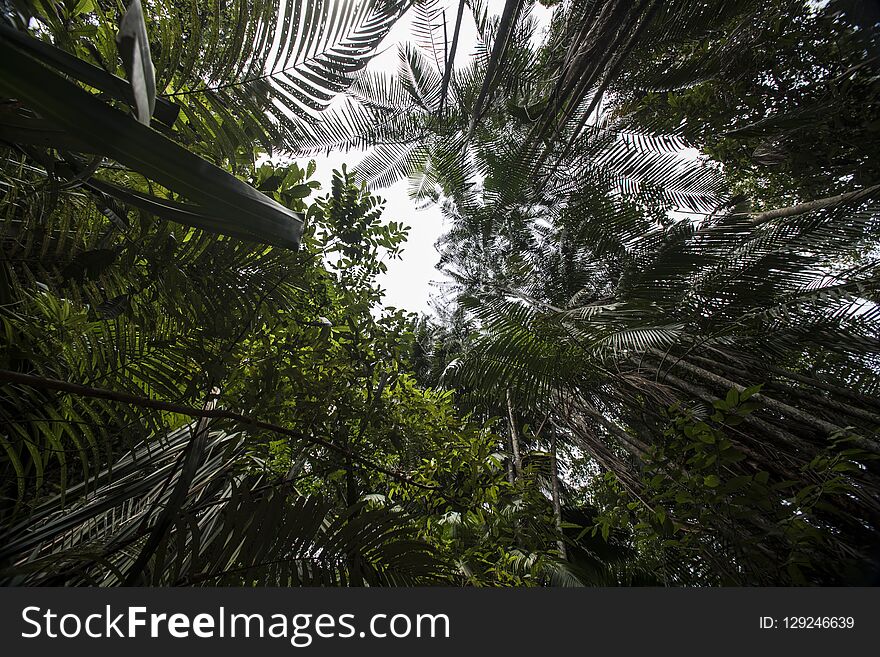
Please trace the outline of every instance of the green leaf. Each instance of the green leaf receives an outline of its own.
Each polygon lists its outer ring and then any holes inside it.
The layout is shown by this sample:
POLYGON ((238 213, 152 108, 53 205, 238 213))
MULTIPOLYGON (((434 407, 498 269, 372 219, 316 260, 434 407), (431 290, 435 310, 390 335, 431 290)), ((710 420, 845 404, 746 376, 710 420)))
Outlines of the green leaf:
POLYGON ((94 0, 79 0, 74 8, 71 12, 71 15, 77 15, 94 12, 95 10, 94 0))
POLYGON ((308 184, 298 184, 290 189, 287 193, 294 198, 301 199, 309 196, 312 190, 308 184))
MULTIPOLYGON (((96 89, 100 90, 115 99, 133 106, 135 102, 133 90, 129 82, 44 41, 32 37, 27 34, 0 24, 0 35, 44 63, 96 89)), ((179 106, 163 98, 156 98, 153 118, 170 127, 174 125, 180 112, 179 106)))
POLYGON ((720 486, 720 480, 718 476, 713 474, 708 476, 704 477, 704 485, 710 488, 714 488, 720 486))
POLYGON ((755 394, 759 393, 763 386, 763 384, 756 384, 758 385, 751 386, 744 389, 739 395, 741 401, 745 401, 755 394))
POLYGON ((706 444, 713 444, 716 442, 714 434, 711 430, 706 430, 697 432, 695 437, 700 441, 706 444))
POLYGON ((725 400, 729 408, 732 408, 739 404, 740 398, 739 393, 734 387, 727 392, 725 400))

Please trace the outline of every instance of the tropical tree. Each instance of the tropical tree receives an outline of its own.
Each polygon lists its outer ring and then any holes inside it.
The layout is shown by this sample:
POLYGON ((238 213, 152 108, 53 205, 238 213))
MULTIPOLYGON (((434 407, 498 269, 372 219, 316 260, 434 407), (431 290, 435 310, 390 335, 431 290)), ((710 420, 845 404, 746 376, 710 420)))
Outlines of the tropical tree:
MULTIPOLYGON (((441 265, 458 287, 458 303, 476 327, 456 360, 440 345, 436 364, 422 367, 423 377, 460 389, 467 409, 506 419, 508 469, 516 481, 529 454, 559 441, 589 456, 587 478, 607 473, 635 510, 648 511, 658 530, 651 550, 706 531, 706 543, 686 542, 702 565, 694 567, 678 550, 663 569, 665 582, 749 583, 858 580, 876 557, 877 493, 876 213, 869 199, 877 191, 863 162, 872 157, 871 104, 863 100, 874 66, 858 60, 872 45, 836 6, 804 8, 788 18, 780 7, 741 2, 659 6, 655 3, 559 3, 541 45, 527 3, 509 2, 493 20, 479 3, 460 3, 474 12, 481 41, 473 64, 454 70, 449 54, 456 46, 434 38, 441 11, 423 14, 420 44, 403 48, 398 77, 363 76, 352 86, 350 105, 329 116, 328 133, 336 147, 378 145, 357 168, 365 182, 379 186, 409 174, 414 197, 439 200, 453 226, 441 241, 441 265), (756 173, 716 146, 719 126, 749 124, 769 110, 785 120, 792 166, 774 177, 756 173), (673 518, 673 503, 651 492, 683 486, 682 477, 699 483, 700 496, 679 491, 692 506, 673 518), (848 92, 827 94, 804 80, 806 70, 848 82, 848 92), (715 499, 741 511, 731 515, 697 513, 697 508, 714 509, 715 499), (374 119, 350 122, 370 129, 344 133, 342 113, 374 119), (703 146, 725 164, 723 169, 686 148, 703 146), (803 60, 799 48, 807 33, 822 35, 803 60), (700 454, 700 440, 723 446, 727 454, 700 454), (852 140, 833 133, 832 120, 846 121, 852 140), (807 138, 820 120, 828 142, 807 138), (526 436, 518 426, 542 426, 544 435, 526 436), (710 554, 725 553, 723 569, 711 565, 710 554), (743 488, 762 502, 735 499, 743 488), (684 89, 663 87, 671 74, 684 89), (684 437, 673 457, 668 442, 684 437)), ((622 529, 646 525, 631 514, 620 520, 622 529)), ((447 336, 460 334, 460 322, 434 331, 447 336)), ((607 534, 612 526, 604 519, 592 528, 607 534)))
POLYGON ((744 16, 736 16, 712 34, 682 39, 673 50, 646 53, 614 86, 625 110, 642 129, 677 133, 724 165, 733 188, 750 196, 758 207, 767 208, 820 199, 869 188, 879 179, 873 156, 877 149, 877 90, 871 79, 876 70, 877 32, 870 28, 869 8, 848 2, 808 3, 787 0, 764 4, 744 16))
MULTIPOLYGON (((354 186, 351 173, 337 172, 328 196, 313 201, 315 165, 255 163, 281 133, 309 122, 300 88, 326 102, 366 60, 401 8, 393 3, 311 3, 305 23, 288 5, 276 22, 272 2, 244 15, 242 6, 206 19, 201 10, 150 4, 146 20, 139 1, 122 13, 115 3, 26 3, 9 11, 3 31, 3 279, 3 434, 2 568, 4 582, 20 584, 316 584, 383 585, 449 582, 456 546, 435 545, 413 516, 422 510, 396 505, 391 484, 435 491, 434 486, 416 481, 428 443, 493 437, 455 418, 448 398, 418 388, 405 369, 411 336, 402 311, 377 311, 381 296, 375 280, 406 239, 403 224, 381 222, 382 201, 354 186), (264 117, 271 102, 284 113, 280 123, 264 117), (262 74, 272 57, 286 64, 283 71, 262 74), (265 53, 275 34, 282 34, 281 51, 265 53)), ((462 477, 491 477, 491 461, 465 468, 462 477)))
POLYGON ((874 567, 880 519, 876 206, 872 36, 850 3, 548 1, 550 21, 542 28, 529 1, 506 0, 498 13, 484 2, 315 2, 232 5, 210 13, 196 3, 136 2, 18 2, 3 11, 0 137, 4 142, 3 383, 5 498, 2 513, 5 576, 14 583, 304 584, 779 584, 862 582, 874 567), (439 243, 450 299, 438 323, 381 307, 376 278, 403 247, 404 225, 381 222, 381 200, 367 192, 408 176, 413 198, 442 206, 451 228, 439 243), (329 194, 313 200, 315 165, 298 166, 289 157, 352 148, 370 151, 353 171, 337 171, 329 194), (397 74, 371 70, 366 64, 393 24, 409 10, 415 42, 401 45, 397 74), (477 33, 476 55, 458 65, 467 21, 477 33))

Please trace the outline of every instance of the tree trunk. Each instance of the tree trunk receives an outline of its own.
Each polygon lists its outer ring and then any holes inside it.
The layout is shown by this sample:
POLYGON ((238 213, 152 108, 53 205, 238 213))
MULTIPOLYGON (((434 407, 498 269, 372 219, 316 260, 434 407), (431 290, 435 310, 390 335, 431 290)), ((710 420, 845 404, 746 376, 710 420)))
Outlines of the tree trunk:
POLYGON ((550 441, 551 459, 551 488, 552 502, 555 520, 556 530, 559 537, 556 544, 563 559, 567 559, 567 554, 563 538, 562 527, 561 497, 560 492, 557 450, 557 438, 556 431, 551 431, 550 441))
MULTIPOLYGON (((766 371, 761 373, 750 372, 707 357, 689 353, 684 359, 704 365, 709 368, 721 369, 738 377, 740 381, 763 382, 768 386, 779 390, 788 395, 806 399, 825 408, 848 417, 865 421, 872 424, 880 425, 880 415, 861 408, 819 395, 802 387, 798 387, 776 380, 766 380, 766 371)), ((806 386, 810 388, 823 389, 820 383, 809 378, 801 376, 806 386)), ((783 369, 778 376, 791 379, 795 375, 784 373, 783 369)))
POLYGON ((514 472, 514 479, 518 479, 522 473, 522 464, 519 441, 515 420, 513 406, 510 389, 508 388, 506 394, 506 399, 508 414, 510 442, 513 456, 514 472))
POLYGON ((772 373, 825 391, 846 398, 863 407, 873 409, 880 413, 880 405, 877 404, 877 399, 862 394, 845 388, 840 387, 817 378, 807 376, 772 366, 767 366, 767 370, 772 373))
MULTIPOLYGON (((801 410, 760 393, 755 393, 752 398, 756 401, 760 401, 768 408, 825 434, 830 435, 840 432, 846 433, 843 428, 814 416, 801 410)), ((715 374, 684 360, 679 359, 672 362, 674 366, 683 369, 704 380, 729 389, 733 388, 740 392, 745 388, 735 382, 715 374)), ((880 445, 874 441, 860 436, 851 436, 853 444, 866 451, 876 454, 880 454, 880 445)), ((663 354, 655 350, 650 350, 654 355, 662 358, 663 354)))
MULTIPOLYGON (((801 450, 813 457, 817 451, 815 447, 791 433, 784 431, 753 415, 749 415, 744 418, 743 423, 756 429, 764 435, 772 437, 780 445, 785 444, 797 450, 801 450)), ((662 372, 662 379, 678 390, 685 391, 709 404, 718 398, 717 394, 678 378, 667 372, 662 372)))
POLYGON ((798 215, 817 210, 835 207, 867 198, 880 190, 880 185, 875 185, 870 187, 830 197, 823 198, 786 207, 749 215, 752 225, 758 225, 774 219, 798 215))

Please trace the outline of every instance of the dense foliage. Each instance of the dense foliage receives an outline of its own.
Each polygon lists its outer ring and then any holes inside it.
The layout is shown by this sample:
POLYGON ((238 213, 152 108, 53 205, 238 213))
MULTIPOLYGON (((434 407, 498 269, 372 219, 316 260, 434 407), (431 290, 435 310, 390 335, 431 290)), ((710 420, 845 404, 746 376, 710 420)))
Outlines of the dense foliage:
POLYGON ((880 559, 880 383, 878 365, 878 49, 877 16, 853 2, 613 0, 505 3, 371 0, 236 3, 4 0, 0 34, 0 317, 4 347, 0 353, 0 578, 7 584, 314 585, 738 585, 867 583, 877 576, 880 559), (409 218, 385 217, 377 190, 405 177, 415 202, 440 205, 451 227, 438 244, 448 289, 435 317, 418 317, 384 305, 380 282, 387 260, 402 257, 409 218), (395 73, 367 66, 377 48, 403 16, 412 24, 395 73), (330 189, 319 189, 313 155, 348 148, 368 151, 356 166, 335 171, 330 189), (475 53, 462 65, 460 54, 467 25, 476 32, 475 53))

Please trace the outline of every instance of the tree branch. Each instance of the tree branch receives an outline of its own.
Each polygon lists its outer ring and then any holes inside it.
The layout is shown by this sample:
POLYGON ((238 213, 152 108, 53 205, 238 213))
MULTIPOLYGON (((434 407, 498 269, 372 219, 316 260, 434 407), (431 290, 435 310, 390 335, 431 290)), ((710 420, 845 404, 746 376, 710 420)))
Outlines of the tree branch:
POLYGON ((110 390, 85 386, 60 380, 4 370, 0 370, 0 381, 25 385, 31 387, 66 392, 80 396, 110 400, 146 408, 202 418, 220 418, 302 440, 341 454, 369 469, 375 470, 404 483, 428 490, 441 490, 436 486, 426 485, 384 467, 367 458, 336 445, 329 441, 276 425, 242 414, 221 409, 202 409, 110 390))
POLYGON ((817 210, 837 207, 844 204, 850 203, 867 198, 880 191, 880 184, 830 197, 823 198, 786 207, 748 215, 753 225, 761 224, 774 219, 789 217, 798 215, 817 210))

